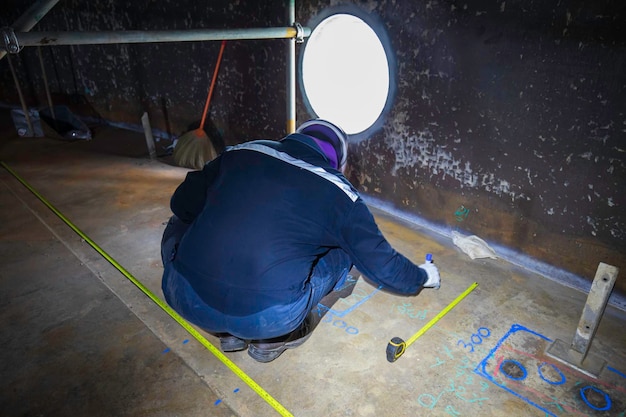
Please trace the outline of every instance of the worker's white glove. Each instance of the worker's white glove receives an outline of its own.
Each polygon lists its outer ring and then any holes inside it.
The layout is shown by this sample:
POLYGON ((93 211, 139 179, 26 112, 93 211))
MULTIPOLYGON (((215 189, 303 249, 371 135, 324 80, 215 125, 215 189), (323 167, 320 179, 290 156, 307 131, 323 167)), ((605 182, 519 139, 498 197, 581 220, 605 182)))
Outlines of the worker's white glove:
POLYGON ((441 281, 439 272, 437 267, 431 262, 427 262, 418 266, 423 269, 427 272, 428 278, 422 287, 428 288, 432 288, 439 289, 440 287, 440 281, 441 281))

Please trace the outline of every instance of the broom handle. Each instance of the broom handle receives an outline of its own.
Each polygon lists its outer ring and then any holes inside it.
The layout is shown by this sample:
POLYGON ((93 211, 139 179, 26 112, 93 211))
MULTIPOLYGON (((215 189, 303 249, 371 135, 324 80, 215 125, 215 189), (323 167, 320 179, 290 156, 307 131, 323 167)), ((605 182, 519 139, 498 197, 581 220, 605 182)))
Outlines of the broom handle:
POLYGON ((214 87, 216 81, 219 68, 226 42, 227 41, 223 40, 221 46, 218 57, 216 66, 214 72, 206 102, 204 107, 203 114, 199 128, 203 130, 206 118, 206 117, 214 87))

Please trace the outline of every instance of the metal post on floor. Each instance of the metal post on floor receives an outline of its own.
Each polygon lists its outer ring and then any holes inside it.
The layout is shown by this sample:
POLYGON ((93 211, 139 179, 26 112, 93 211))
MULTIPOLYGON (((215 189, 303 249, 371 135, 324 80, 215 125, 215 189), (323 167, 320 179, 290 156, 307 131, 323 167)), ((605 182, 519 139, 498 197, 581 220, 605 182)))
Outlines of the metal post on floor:
POLYGON ((37 47, 37 50, 41 69, 42 77, 44 84, 46 95, 52 118, 56 126, 56 116, 52 99, 50 91, 46 72, 42 54, 41 47, 37 47))
POLYGON ((558 339, 549 347, 546 353, 550 356, 592 377, 597 378, 604 368, 607 362, 602 358, 589 352, 590 347, 604 312, 618 275, 619 268, 600 262, 590 290, 571 344, 558 339))
POLYGON ((148 148, 149 154, 151 160, 155 160, 157 158, 155 144, 152 132, 151 126, 147 112, 144 112, 141 118, 142 124, 144 131, 146 142, 148 148))
POLYGON ((34 137, 35 133, 32 121, 30 115, 30 111, 27 105, 23 94, 20 85, 17 75, 10 57, 7 57, 10 69, 18 95, 21 104, 28 130, 27 134, 26 132, 27 137, 34 137))

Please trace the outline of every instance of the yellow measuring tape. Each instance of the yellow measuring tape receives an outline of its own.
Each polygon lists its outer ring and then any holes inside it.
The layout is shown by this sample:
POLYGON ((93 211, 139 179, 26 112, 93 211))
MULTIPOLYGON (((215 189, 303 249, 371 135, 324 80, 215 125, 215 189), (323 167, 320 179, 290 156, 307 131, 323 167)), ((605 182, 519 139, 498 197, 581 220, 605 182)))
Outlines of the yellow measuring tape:
POLYGON ((406 342, 398 337, 392 338, 388 345, 386 350, 387 360, 390 362, 394 362, 404 353, 407 348, 451 310, 479 285, 475 282, 469 286, 469 287, 447 306, 410 338, 406 342))
POLYGON ((291 413, 250 377, 211 343, 174 310, 145 286, 92 240, 49 202, 6 164, 0 161, 0 164, 30 191, 73 230, 136 286, 146 295, 160 307, 208 350, 212 353, 225 365, 259 395, 264 400, 276 410, 281 415, 287 417, 294 417, 291 413))

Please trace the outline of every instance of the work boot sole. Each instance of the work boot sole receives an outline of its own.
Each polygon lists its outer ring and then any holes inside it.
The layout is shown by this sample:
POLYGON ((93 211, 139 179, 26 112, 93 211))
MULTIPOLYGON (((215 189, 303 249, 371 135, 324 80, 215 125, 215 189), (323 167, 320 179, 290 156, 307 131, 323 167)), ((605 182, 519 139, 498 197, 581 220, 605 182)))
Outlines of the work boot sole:
POLYGON ((241 351, 248 348, 248 341, 238 338, 234 336, 227 336, 225 337, 220 337, 220 347, 223 352, 232 352, 241 351))
POLYGON ((265 363, 270 362, 277 358, 286 350, 295 348, 303 344, 312 335, 309 333, 301 338, 288 342, 265 343, 263 347, 256 346, 253 342, 248 346, 248 355, 259 362, 265 363))

